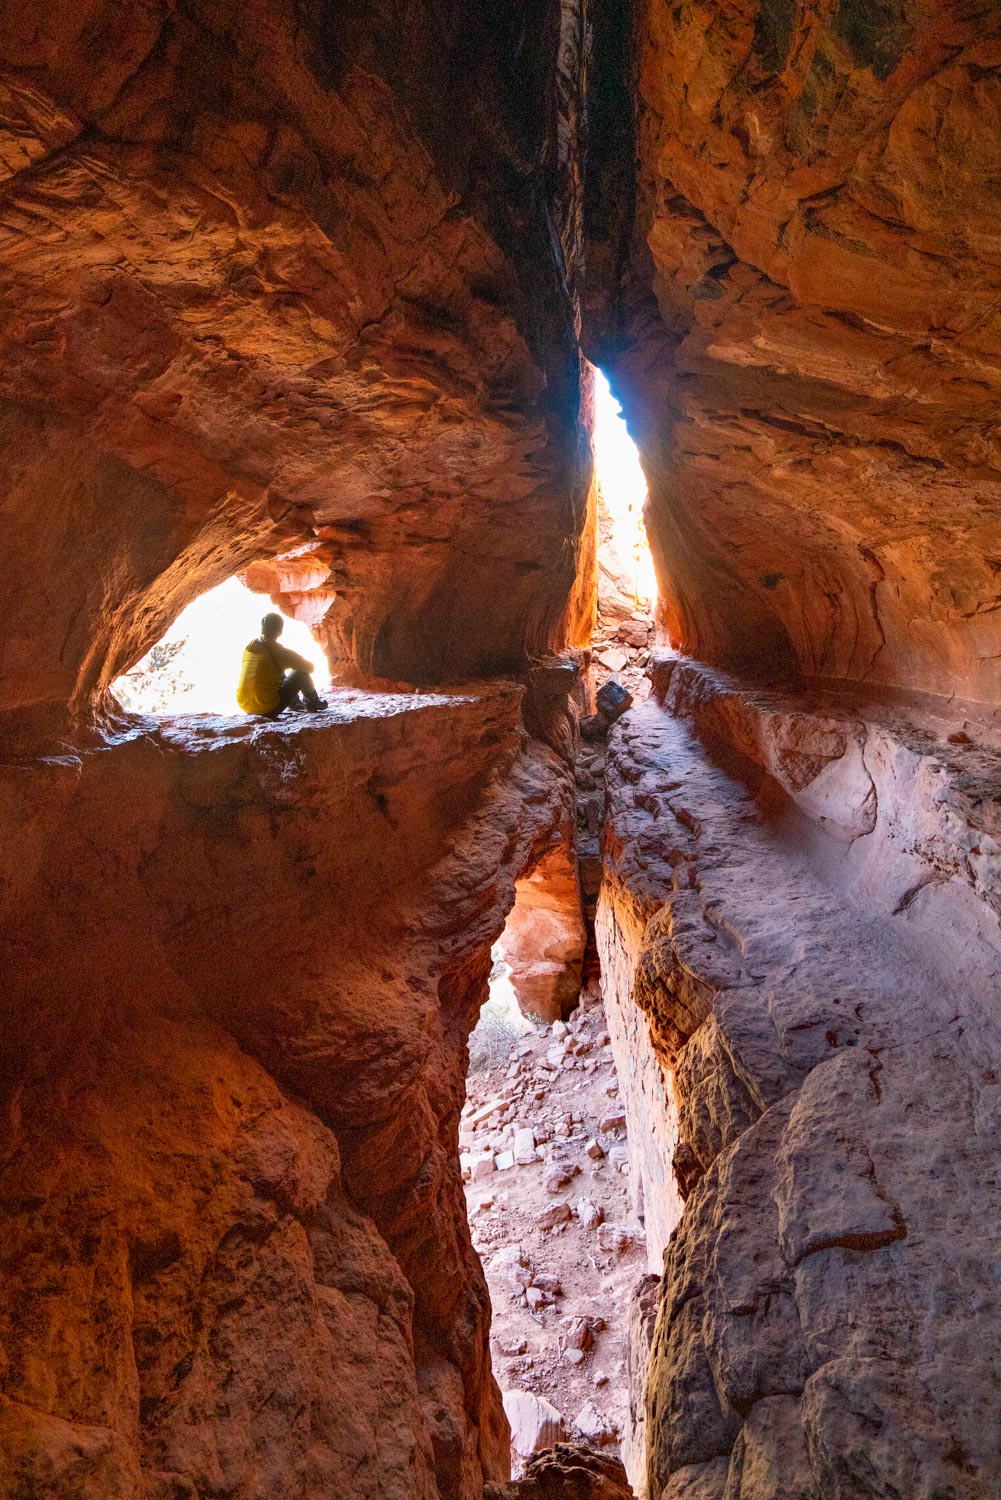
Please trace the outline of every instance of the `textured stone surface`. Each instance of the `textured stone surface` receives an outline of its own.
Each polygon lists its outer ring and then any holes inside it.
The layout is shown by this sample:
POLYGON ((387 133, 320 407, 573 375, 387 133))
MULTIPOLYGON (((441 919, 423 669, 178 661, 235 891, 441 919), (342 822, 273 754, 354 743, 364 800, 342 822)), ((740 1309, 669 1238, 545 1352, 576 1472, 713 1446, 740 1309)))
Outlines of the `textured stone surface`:
MULTIPOLYGON (((977 1500, 996 1491, 998 955, 1001 831, 997 800, 999 597, 997 156, 1001 22, 993 4, 544 0, 528 6, 406 5, 71 0, 56 7, 0 6, 0 304, 4 648, 0 662, 4 963, 0 1487, 12 1497, 357 1496, 471 1500, 506 1473, 506 1429, 487 1364, 485 1288, 465 1228, 456 1139, 466 1035, 517 880, 568 837, 572 714, 593 707, 572 669, 594 623, 599 509, 583 437, 591 396, 577 341, 608 370, 644 452, 666 622, 674 642, 716 664, 812 682, 808 695, 749 686, 670 661, 606 747, 603 721, 577 767, 585 896, 597 896, 606 750, 611 794, 600 940, 630 1123, 631 1173, 655 1262, 672 1232, 656 1332, 648 1431, 650 1500, 977 1500), (299 727, 122 722, 101 695, 188 600, 235 570, 312 625, 346 678, 431 683, 516 670, 529 680, 524 711, 513 686, 437 700, 340 698, 331 716, 299 727)), ((517 1494, 617 1497, 620 1474, 567 1449, 535 1465, 517 1494)), ((596 653, 634 670, 641 621, 596 653)), ((606 624, 626 614, 606 568, 606 624)))
POLYGON ((514 906, 507 919, 500 947, 520 1009, 529 1017, 549 1022, 566 1018, 576 1005, 581 985, 581 969, 586 939, 575 868, 565 846, 559 846, 542 858, 532 871, 517 882, 514 906))
POLYGON ((36 19, 14 3, 1 6, 0 237, 0 429, 7 459, 2 497, 6 634, 0 691, 4 709, 81 704, 144 653, 184 603, 238 569, 291 547, 297 555, 275 571, 276 592, 324 635, 333 656, 385 677, 437 680, 512 667, 557 631, 574 578, 589 477, 578 358, 546 160, 556 128, 560 4, 546 0, 524 13, 415 2, 404 16, 368 5, 342 15, 291 0, 119 6, 112 0, 76 0, 36 19))
POLYGON ((549 1448, 565 1436, 564 1423, 559 1411, 548 1401, 528 1391, 512 1390, 504 1393, 503 1401, 505 1413, 511 1426, 511 1445, 519 1455, 527 1458, 541 1449, 549 1448))
MULTIPOLYGON (((665 699, 639 705, 610 737, 605 882, 598 916, 609 1008, 641 1005, 678 1121, 677 1178, 687 1203, 668 1250, 650 1372, 648 1444, 650 1494, 703 1499, 904 1494, 984 1497, 1001 1484, 1001 1465, 990 1421, 1001 1287, 990 1260, 1001 1241, 1001 1203, 996 1190, 999 1029, 994 1000, 1001 971, 999 804, 991 724, 968 724, 960 742, 949 744, 946 721, 923 722, 913 709, 817 705, 739 686, 683 662, 673 667, 665 699)), ((613 1032, 621 1077, 646 1061, 621 1029, 613 1032)), ((627 1089, 631 1138, 644 1128, 634 1111, 649 1106, 627 1089)))
POLYGON ((489 1369, 487 1292, 466 1228, 456 1145, 467 1039, 515 881, 568 818, 567 777, 553 751, 524 736, 516 685, 457 694, 389 698, 340 693, 330 712, 277 725, 237 720, 149 720, 103 748, 3 769, 6 1018, 2 1046, 4 1146, 0 1183, 4 1221, 0 1340, 4 1353, 0 1493, 117 1497, 224 1492, 247 1500, 293 1486, 299 1495, 478 1497, 484 1480, 507 1474, 507 1428, 489 1369))
POLYGON ((649 520, 670 634, 689 653, 725 664, 745 663, 996 701, 1001 631, 998 546, 1001 469, 997 438, 999 378, 996 143, 1001 102, 1001 23, 994 5, 765 3, 640 0, 627 35, 627 8, 599 4, 591 179, 587 185, 588 277, 583 330, 589 355, 608 372, 643 456, 651 491, 649 520))
POLYGON ((569 1444, 560 1443, 530 1460, 521 1478, 505 1486, 488 1485, 484 1492, 484 1500, 632 1500, 632 1494, 620 1461, 589 1449, 569 1444))

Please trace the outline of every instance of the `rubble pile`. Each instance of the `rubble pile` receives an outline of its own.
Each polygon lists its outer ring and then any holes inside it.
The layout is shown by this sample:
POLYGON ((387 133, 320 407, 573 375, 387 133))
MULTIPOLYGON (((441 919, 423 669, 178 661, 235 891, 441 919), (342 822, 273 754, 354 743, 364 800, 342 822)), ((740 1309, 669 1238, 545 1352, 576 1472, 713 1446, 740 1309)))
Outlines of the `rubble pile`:
POLYGON ((484 1265, 493 1305, 492 1355, 512 1433, 514 1467, 540 1449, 568 1437, 617 1452, 627 1398, 625 1372, 629 1293, 647 1270, 644 1230, 630 1207, 628 1138, 600 992, 591 986, 568 1021, 536 1026, 529 1035, 514 1039, 510 1054, 493 1067, 472 1073, 460 1128, 461 1162, 474 1243, 484 1265))

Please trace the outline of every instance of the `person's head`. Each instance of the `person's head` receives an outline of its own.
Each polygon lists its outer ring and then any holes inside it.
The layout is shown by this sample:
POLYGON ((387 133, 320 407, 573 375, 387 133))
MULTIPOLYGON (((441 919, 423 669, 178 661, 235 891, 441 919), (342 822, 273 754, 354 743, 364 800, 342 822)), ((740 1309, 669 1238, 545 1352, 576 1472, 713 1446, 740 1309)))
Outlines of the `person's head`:
POLYGON ((263 639, 274 641, 281 635, 283 628, 283 617, 277 613, 268 613, 263 618, 261 624, 261 634, 263 639))

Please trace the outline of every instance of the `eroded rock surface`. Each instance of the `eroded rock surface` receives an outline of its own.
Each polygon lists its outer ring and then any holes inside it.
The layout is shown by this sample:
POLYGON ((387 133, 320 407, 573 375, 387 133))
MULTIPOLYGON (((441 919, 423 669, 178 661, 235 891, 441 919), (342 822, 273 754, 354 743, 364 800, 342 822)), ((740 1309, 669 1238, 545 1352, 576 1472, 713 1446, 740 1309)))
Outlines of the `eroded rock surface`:
POLYGON ((383 677, 433 681, 513 668, 557 630, 574 578, 590 473, 572 309, 551 216, 560 216, 545 169, 556 126, 560 4, 547 0, 527 14, 418 3, 401 18, 368 5, 348 15, 285 0, 131 7, 79 1, 34 18, 14 3, 0 9, 2 377, 0 423, 7 460, 2 498, 7 646, 0 668, 1 704, 47 724, 69 699, 78 707, 146 652, 185 602, 250 562, 294 549, 275 577, 276 592, 323 634, 333 657, 383 677))
MULTIPOLYGON (((606 876, 598 918, 608 1002, 627 1017, 612 1041, 629 1047, 632 1009, 639 1004, 676 1113, 677 1144, 671 1163, 686 1207, 667 1250, 650 1373, 647 1415, 649 1494, 660 1497, 858 1496, 890 1492, 983 1497, 1001 1483, 1001 1466, 989 1415, 999 1352, 993 1332, 1001 1289, 983 1253, 1001 1242, 1001 1207, 993 1177, 1001 1047, 994 998, 1000 973, 998 791, 981 776, 990 750, 970 737, 956 747, 930 736, 910 714, 830 708, 825 717, 777 694, 754 694, 682 662, 660 677, 661 696, 636 707, 612 734, 606 876)), ((620 1077, 650 1060, 641 1037, 618 1063, 620 1077)))
POLYGON ((508 1474, 508 1431, 488 1364, 488 1296, 466 1227, 456 1144, 467 1041, 516 876, 564 835, 571 812, 568 775, 553 751, 523 733, 517 685, 457 694, 387 698, 341 695, 330 712, 292 721, 148 720, 105 748, 4 769, 4 927, 4 1147, 0 1184, 4 1222, 0 1338, 5 1354, 0 1491, 102 1499, 224 1492, 248 1499, 294 1488, 302 1496, 478 1497, 484 1480, 508 1474))
POLYGON ((484 1500, 632 1500, 632 1495, 622 1465, 617 1460, 585 1448, 561 1443, 530 1460, 522 1477, 506 1486, 488 1486, 484 1492, 484 1500))
POLYGON ((996 702, 1001 629, 998 548, 1001 464, 997 441, 999 376, 996 140, 1001 99, 1001 22, 993 5, 734 3, 709 8, 695 0, 644 0, 633 8, 597 7, 584 333, 589 355, 609 373, 641 451, 651 490, 648 518, 673 642, 705 660, 916 688, 996 702))

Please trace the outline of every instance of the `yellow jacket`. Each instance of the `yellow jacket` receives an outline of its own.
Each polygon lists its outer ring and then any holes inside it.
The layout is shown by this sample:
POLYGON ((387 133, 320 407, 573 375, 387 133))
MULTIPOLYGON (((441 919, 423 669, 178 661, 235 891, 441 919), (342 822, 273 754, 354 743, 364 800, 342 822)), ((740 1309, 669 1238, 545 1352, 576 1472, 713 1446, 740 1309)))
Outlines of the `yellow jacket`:
POLYGON ((280 686, 287 669, 311 671, 313 665, 294 652, 276 642, 266 642, 258 638, 248 644, 244 651, 236 697, 241 710, 251 714, 270 714, 278 708, 280 686))

